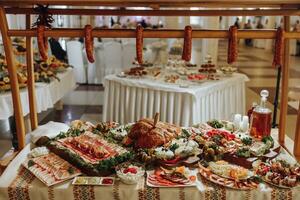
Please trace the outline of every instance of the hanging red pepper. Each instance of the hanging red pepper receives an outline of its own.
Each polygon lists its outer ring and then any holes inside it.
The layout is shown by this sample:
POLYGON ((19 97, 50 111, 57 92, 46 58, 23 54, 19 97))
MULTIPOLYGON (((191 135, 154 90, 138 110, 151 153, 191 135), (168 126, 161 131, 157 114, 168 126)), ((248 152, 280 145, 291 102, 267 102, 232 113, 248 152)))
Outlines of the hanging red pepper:
POLYGON ((139 24, 136 28, 136 54, 138 63, 141 64, 143 63, 143 30, 144 28, 140 25, 139 24))
POLYGON ((238 30, 236 26, 231 26, 229 29, 229 33, 228 46, 227 63, 230 64, 237 61, 238 53, 238 47, 237 30, 238 30))
POLYGON ((86 25, 85 28, 85 46, 87 58, 90 63, 94 63, 95 59, 94 61, 94 41, 92 35, 92 29, 93 29, 91 25, 86 25))
POLYGON ((283 35, 284 33, 283 29, 280 27, 279 27, 276 32, 275 46, 275 50, 273 60, 272 66, 275 67, 279 67, 283 65, 283 53, 284 39, 283 35))
POLYGON ((192 27, 190 26, 186 26, 184 32, 184 43, 182 55, 182 59, 188 62, 191 60, 192 46, 192 27))

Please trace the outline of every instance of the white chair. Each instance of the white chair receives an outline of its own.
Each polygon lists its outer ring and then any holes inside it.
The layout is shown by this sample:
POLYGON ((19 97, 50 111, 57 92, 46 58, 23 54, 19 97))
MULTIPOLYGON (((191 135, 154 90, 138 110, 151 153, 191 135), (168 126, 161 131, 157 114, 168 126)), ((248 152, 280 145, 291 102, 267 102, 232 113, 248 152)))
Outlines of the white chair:
POLYGON ((115 41, 114 38, 101 38, 102 42, 105 43, 111 42, 115 41))
POLYGON ((120 42, 111 41, 113 42, 104 43, 104 52, 105 68, 104 72, 105 76, 110 74, 114 74, 119 73, 122 71, 122 46, 120 42))
POLYGON ((97 71, 98 66, 96 54, 97 49, 102 46, 102 43, 98 41, 98 38, 94 38, 94 57, 95 61, 94 63, 90 63, 87 58, 86 56, 85 49, 84 52, 84 57, 87 67, 87 82, 90 84, 100 84, 99 79, 97 71))
POLYGON ((134 41, 130 41, 123 43, 122 48, 122 63, 123 69, 125 69, 133 67, 133 63, 136 57, 136 44, 135 39, 134 41))
POLYGON ((95 83, 99 84, 103 84, 104 83, 105 71, 105 62, 104 49, 103 44, 99 44, 95 49, 95 58, 96 62, 95 71, 95 83))
POLYGON ((86 71, 84 65, 83 55, 82 48, 82 44, 78 41, 68 41, 66 47, 67 45, 67 55, 70 66, 71 64, 74 68, 75 78, 77 83, 86 83, 86 71))

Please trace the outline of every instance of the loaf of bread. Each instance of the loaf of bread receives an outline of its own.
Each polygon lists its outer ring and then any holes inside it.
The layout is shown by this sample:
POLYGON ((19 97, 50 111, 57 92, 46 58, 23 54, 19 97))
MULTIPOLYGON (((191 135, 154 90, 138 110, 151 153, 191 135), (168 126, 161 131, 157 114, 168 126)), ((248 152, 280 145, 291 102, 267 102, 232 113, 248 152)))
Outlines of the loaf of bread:
POLYGON ((167 123, 159 122, 155 123, 153 119, 141 119, 133 125, 129 133, 129 138, 133 140, 136 148, 151 148, 155 147, 160 146, 168 142, 172 139, 176 137, 181 134, 181 128, 171 124, 167 123))

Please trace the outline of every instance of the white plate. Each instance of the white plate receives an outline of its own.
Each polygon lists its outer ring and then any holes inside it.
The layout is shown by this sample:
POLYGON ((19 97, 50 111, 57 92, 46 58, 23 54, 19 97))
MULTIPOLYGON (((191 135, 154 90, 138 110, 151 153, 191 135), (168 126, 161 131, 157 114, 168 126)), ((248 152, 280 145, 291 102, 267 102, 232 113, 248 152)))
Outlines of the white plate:
POLYGON ((196 180, 192 182, 189 184, 179 184, 179 183, 175 185, 166 186, 164 185, 156 185, 149 182, 149 176, 154 174, 154 170, 150 170, 152 171, 147 171, 147 177, 146 182, 147 186, 152 187, 161 187, 168 188, 185 187, 193 187, 197 185, 197 174, 197 170, 190 170, 191 174, 190 172, 191 177, 193 174, 196 178, 196 180))

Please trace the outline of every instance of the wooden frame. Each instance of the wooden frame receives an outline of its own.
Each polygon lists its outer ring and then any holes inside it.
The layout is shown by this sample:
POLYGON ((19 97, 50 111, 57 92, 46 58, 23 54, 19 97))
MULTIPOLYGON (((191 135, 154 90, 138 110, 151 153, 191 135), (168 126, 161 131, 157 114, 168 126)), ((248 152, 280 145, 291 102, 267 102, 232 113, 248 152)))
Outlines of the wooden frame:
MULTIPOLYGON (((36 37, 36 29, 30 29, 29 23, 30 21, 30 15, 35 13, 32 9, 27 7, 37 3, 42 4, 58 5, 91 6, 103 6, 128 7, 141 6, 151 8, 146 10, 133 10, 119 9, 111 10, 105 9, 101 10, 93 9, 51 9, 52 14, 79 15, 123 15, 162 16, 248 16, 271 15, 280 15, 284 16, 285 41, 283 74, 282 72, 280 113, 279 142, 285 149, 286 147, 284 143, 287 108, 287 101, 289 70, 289 39, 300 39, 300 33, 294 32, 290 32, 289 27, 290 20, 289 16, 294 15, 300 15, 300 4, 299 0, 246 0, 181 0, 149 0, 145 1, 135 0, 88 0, 84 1, 80 0, 10 0, 10 1, 0 1, 0 27, 3 39, 11 81, 13 102, 15 114, 19 144, 19 149, 23 148, 25 144, 24 136, 25 132, 17 78, 10 38, 12 36, 26 36, 27 52, 27 59, 29 79, 28 84, 30 103, 30 112, 31 124, 33 129, 37 127, 37 115, 35 105, 35 92, 33 76, 31 37, 36 37), (27 14, 27 23, 26 30, 9 30, 7 24, 5 12, 13 14, 27 14), (223 8, 218 10, 201 10, 197 11, 191 10, 176 10, 172 9, 164 10, 159 9, 164 7, 166 8, 183 7, 187 8, 196 7, 223 8), (257 9, 249 10, 223 10, 224 7, 228 8, 245 7, 251 7, 257 9), (258 10, 262 7, 272 7, 272 9, 266 10, 258 10)), ((101 29, 94 29, 93 36, 98 37, 119 38, 123 37, 128 38, 135 38, 135 30, 101 29)), ((238 38, 275 39, 275 30, 238 30, 238 38)), ((144 38, 180 38, 184 36, 183 30, 144 30, 144 38)), ((45 36, 66 37, 83 37, 85 32, 81 29, 55 29, 45 31, 45 36)), ((194 38, 228 38, 228 32, 225 30, 194 30, 192 36, 194 38)), ((300 145, 294 145, 294 154, 300 157, 300 145)), ((300 136, 297 134, 295 144, 300 144, 300 136)))

